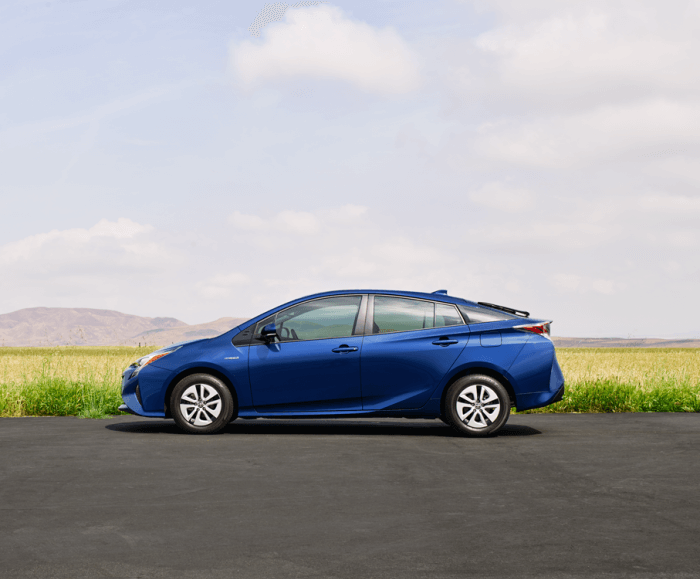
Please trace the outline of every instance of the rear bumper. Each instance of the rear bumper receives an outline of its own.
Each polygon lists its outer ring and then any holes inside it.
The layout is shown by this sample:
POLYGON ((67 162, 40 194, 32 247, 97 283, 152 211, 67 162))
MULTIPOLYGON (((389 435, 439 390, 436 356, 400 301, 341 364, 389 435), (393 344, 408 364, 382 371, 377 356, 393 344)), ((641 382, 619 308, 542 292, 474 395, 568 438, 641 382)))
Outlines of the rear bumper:
POLYGON ((559 390, 556 395, 551 401, 550 403, 554 403, 558 402, 562 400, 565 392, 565 384, 562 384, 561 388, 559 390))
POLYGON ((565 390, 565 380, 555 355, 554 354, 550 372, 548 389, 546 391, 534 392, 518 395, 516 405, 518 411, 527 410, 546 406, 562 400, 565 390))

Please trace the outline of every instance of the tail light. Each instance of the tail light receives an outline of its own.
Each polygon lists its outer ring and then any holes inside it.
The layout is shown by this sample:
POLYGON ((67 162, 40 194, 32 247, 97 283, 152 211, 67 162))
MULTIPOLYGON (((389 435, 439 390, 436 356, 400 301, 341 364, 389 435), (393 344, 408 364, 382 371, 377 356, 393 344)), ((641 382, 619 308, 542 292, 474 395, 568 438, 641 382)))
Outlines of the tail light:
POLYGON ((537 324, 517 326, 514 326, 514 329, 525 331, 541 335, 551 340, 550 330, 550 326, 551 322, 543 322, 537 324))

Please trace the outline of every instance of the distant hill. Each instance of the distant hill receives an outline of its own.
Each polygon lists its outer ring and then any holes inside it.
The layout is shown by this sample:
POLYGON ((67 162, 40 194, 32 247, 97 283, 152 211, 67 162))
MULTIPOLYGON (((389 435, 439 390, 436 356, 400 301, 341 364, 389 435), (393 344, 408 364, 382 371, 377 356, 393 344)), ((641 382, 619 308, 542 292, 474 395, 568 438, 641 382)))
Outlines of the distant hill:
POLYGON ((191 325, 174 318, 153 318, 131 315, 109 310, 82 308, 56 308, 36 307, 0 315, 0 345, 9 346, 31 346, 86 345, 92 346, 149 344, 154 345, 165 345, 174 342, 214 336, 234 327, 242 322, 244 318, 223 318, 207 324, 191 325))
MULTIPOLYGON (((247 319, 226 317, 205 324, 189 325, 175 318, 151 318, 121 313, 116 311, 84 308, 57 308, 35 307, 0 315, 0 346, 42 346, 75 345, 79 346, 140 345, 162 346, 184 341, 217 336, 239 325, 247 319)), ((573 338, 561 337, 552 337, 556 348, 579 347, 605 347, 700 348, 700 339, 693 339, 689 336, 676 339, 573 338)))
POLYGON ((124 345, 142 345, 146 344, 151 345, 165 346, 173 343, 217 336, 239 325, 249 318, 235 318, 225 317, 212 322, 201 324, 180 326, 174 328, 156 329, 147 331, 140 334, 123 342, 124 345))
POLYGON ((569 348, 567 347, 582 348, 586 347, 595 348, 608 348, 613 347, 636 348, 700 348, 700 339, 670 339, 648 338, 631 339, 615 338, 575 338, 553 337, 552 339, 556 348, 569 348))

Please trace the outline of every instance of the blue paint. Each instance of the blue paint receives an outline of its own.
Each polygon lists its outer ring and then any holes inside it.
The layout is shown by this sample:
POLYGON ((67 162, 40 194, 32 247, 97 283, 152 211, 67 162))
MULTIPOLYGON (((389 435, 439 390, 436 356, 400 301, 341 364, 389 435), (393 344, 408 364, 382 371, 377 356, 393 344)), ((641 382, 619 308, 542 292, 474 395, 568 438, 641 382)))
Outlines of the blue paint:
POLYGON ((485 309, 491 315, 499 313, 463 299, 441 293, 393 292, 378 290, 348 290, 311 295, 279 306, 217 337, 186 343, 177 350, 143 367, 134 379, 126 371, 122 386, 122 396, 129 409, 141 416, 165 417, 171 389, 184 375, 195 372, 210 373, 218 376, 233 388, 239 416, 379 416, 440 417, 442 394, 455 378, 468 373, 488 372, 496 376, 510 389, 519 410, 547 405, 554 399, 564 383, 552 342, 546 337, 513 328, 540 321, 522 317, 445 327, 426 327, 405 331, 385 330, 373 325, 373 295, 400 297, 423 301, 421 311, 436 311, 430 304, 453 304, 485 309), (254 331, 258 323, 272 317, 282 321, 292 307, 306 308, 310 301, 333 296, 363 296, 352 335, 318 339, 293 339, 289 333, 280 341, 255 339, 254 331), (140 388, 143 406, 138 401, 135 394, 136 383, 140 388))

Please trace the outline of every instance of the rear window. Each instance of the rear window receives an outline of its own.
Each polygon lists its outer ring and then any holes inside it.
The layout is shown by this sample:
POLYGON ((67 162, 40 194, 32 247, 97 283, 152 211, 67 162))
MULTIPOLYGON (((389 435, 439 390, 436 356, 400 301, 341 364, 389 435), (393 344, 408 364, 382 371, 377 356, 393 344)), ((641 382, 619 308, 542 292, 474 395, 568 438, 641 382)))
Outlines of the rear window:
POLYGON ((474 324, 497 321, 514 319, 518 319, 521 317, 509 313, 488 308, 475 307, 459 304, 458 307, 468 324, 474 324))

